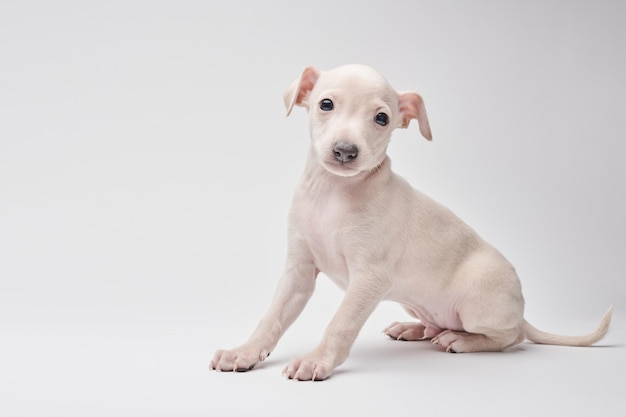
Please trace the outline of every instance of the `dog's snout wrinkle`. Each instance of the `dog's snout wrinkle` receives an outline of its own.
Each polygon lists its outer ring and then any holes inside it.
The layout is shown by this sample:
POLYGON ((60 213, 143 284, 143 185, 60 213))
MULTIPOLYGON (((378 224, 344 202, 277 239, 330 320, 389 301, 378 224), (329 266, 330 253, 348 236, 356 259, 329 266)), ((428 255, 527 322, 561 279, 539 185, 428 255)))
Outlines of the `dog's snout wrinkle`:
POLYGON ((333 151, 335 159, 342 163, 348 163, 353 161, 357 158, 359 150, 357 146, 353 144, 345 142, 336 142, 333 148, 333 151))

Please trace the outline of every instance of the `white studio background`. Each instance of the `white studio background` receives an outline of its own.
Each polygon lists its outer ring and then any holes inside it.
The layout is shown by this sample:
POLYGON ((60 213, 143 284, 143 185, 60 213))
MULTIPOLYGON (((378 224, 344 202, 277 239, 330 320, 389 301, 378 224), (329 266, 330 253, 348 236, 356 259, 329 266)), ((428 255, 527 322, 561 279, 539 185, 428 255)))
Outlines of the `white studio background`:
MULTIPOLYGON (((352 357, 331 380, 320 384, 290 384, 279 377, 285 362, 315 346, 342 295, 321 276, 317 294, 264 368, 244 375, 220 375, 206 370, 214 350, 243 343, 268 305, 283 264, 287 214, 291 193, 302 170, 308 141, 306 113, 299 108, 286 120, 281 93, 307 64, 327 69, 346 63, 364 63, 376 68, 399 90, 416 90, 423 94, 433 130, 433 143, 423 141, 415 124, 396 132, 389 151, 395 170, 423 191, 453 209, 515 264, 524 286, 529 321, 546 330, 572 334, 590 331, 610 304, 615 305, 615 319, 604 350, 528 346, 514 356, 521 375, 504 375, 516 389, 537 383, 534 368, 561 370, 571 367, 580 371, 551 382, 526 401, 563 398, 545 407, 574 416, 577 410, 621 416, 626 408, 610 387, 623 385, 626 302, 624 279, 626 188, 624 117, 626 110, 626 5, 620 1, 376 1, 257 2, 157 1, 59 2, 5 0, 0 6, 0 414, 9 416, 62 415, 248 415, 253 412, 347 415, 416 414, 452 415, 466 402, 438 408, 459 386, 421 373, 420 357, 428 357, 462 383, 463 399, 477 398, 467 372, 453 368, 460 363, 485 369, 507 368, 511 355, 444 355, 432 349, 370 338, 390 321, 407 319, 398 306, 382 304, 357 340, 352 357), (579 382, 612 377, 622 380, 580 393, 579 382), (595 364, 580 365, 589 355, 620 360, 603 359, 600 375, 595 364)), ((482 414, 503 415, 493 403, 482 414)), ((517 396, 496 390, 502 403, 517 396)))

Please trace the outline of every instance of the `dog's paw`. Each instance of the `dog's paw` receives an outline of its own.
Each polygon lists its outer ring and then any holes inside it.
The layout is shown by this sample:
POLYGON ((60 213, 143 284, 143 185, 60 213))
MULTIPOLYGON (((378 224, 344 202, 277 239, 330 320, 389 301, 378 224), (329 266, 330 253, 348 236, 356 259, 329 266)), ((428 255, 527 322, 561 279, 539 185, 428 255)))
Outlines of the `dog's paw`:
POLYGON ((476 351, 490 350, 483 346, 486 339, 484 335, 468 333, 463 331, 459 331, 445 330, 432 339, 432 343, 444 348, 446 352, 455 353, 471 352, 476 351))
POLYGON ((395 340, 408 341, 415 341, 424 340, 426 327, 422 323, 408 322, 395 322, 383 330, 383 334, 395 340))
POLYGON ((331 375, 333 368, 330 364, 317 355, 311 354, 303 358, 292 360, 285 368, 283 371, 283 375, 289 379, 301 381, 320 381, 326 379, 331 375))
POLYGON ((454 332, 449 330, 445 330, 431 340, 432 343, 439 346, 447 352, 454 353, 458 352, 453 347, 454 343, 458 341, 460 336, 457 332, 454 332))
POLYGON ((409 322, 401 323, 395 322, 383 330, 383 334, 395 340, 408 341, 419 341, 431 339, 442 332, 440 328, 427 327, 421 323, 409 322))
POLYGON ((243 345, 243 346, 230 350, 218 350, 215 354, 209 365, 209 369, 219 371, 227 371, 243 372, 251 370, 260 362, 264 360, 269 356, 269 352, 250 346, 243 345))

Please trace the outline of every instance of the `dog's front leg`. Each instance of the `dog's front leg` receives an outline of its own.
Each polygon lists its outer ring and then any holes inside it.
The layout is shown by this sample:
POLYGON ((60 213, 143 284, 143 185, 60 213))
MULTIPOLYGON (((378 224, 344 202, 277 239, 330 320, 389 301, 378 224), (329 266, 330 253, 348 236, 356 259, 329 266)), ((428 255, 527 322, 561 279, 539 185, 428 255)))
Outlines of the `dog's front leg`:
POLYGON ((351 280, 341 304, 326 330, 321 342, 314 350, 304 357, 292 360, 283 371, 286 377, 296 380, 323 380, 329 377, 334 369, 346 359, 353 344, 360 330, 368 318, 390 287, 390 281, 387 280, 387 276, 361 276, 351 280))
POLYGON ((279 283, 272 303, 268 311, 246 343, 231 350, 218 350, 209 365, 210 369, 221 371, 244 371, 251 370, 257 363, 266 359, 288 327, 292 324, 304 308, 314 289, 317 270, 312 262, 290 259, 279 283))

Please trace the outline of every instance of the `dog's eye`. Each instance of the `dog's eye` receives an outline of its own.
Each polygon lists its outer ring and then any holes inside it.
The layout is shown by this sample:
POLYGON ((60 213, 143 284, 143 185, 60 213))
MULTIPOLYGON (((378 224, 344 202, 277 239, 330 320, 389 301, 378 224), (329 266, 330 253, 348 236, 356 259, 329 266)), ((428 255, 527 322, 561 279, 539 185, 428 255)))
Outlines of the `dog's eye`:
POLYGON ((389 118, 387 114, 383 113, 378 113, 374 119, 376 123, 382 126, 386 126, 388 124, 389 120, 389 118))
POLYGON ((328 99, 322 99, 320 103, 320 109, 323 111, 332 111, 334 107, 332 100, 328 99))

